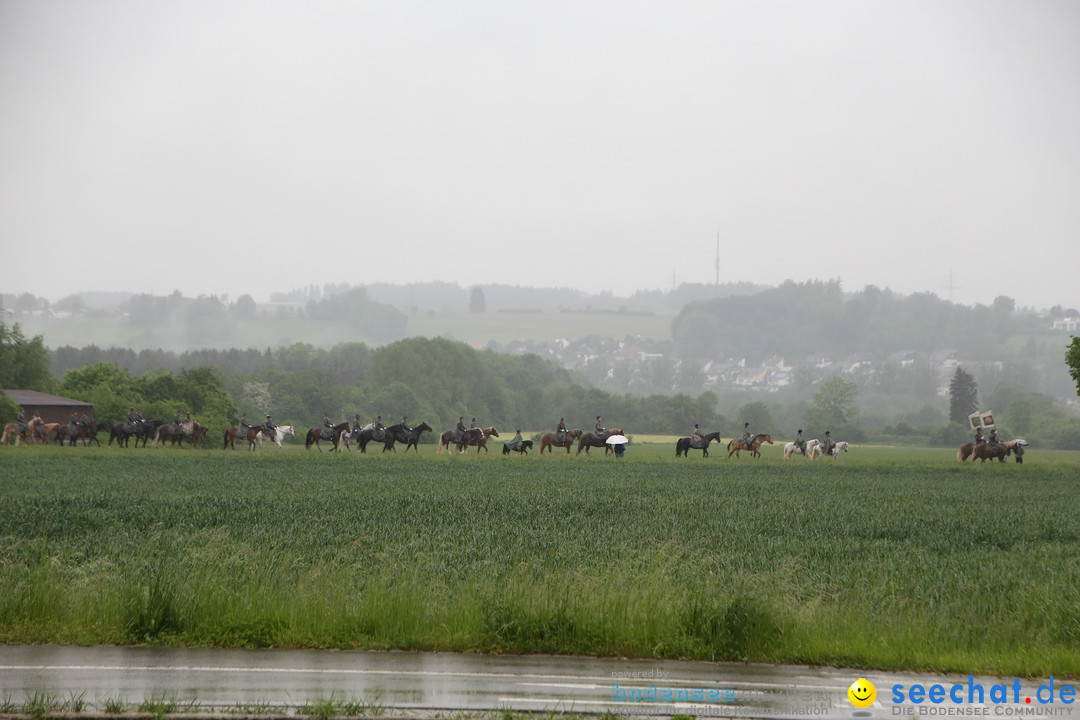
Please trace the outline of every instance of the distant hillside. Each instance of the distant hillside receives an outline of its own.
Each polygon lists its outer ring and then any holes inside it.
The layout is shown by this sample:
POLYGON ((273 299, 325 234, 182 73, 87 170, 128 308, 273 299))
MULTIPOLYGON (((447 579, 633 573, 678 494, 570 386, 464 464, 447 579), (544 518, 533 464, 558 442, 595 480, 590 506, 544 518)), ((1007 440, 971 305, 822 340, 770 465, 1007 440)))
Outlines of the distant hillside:
POLYGON ((956 350, 962 357, 978 360, 1000 360, 1013 354, 1005 345, 1015 334, 1045 332, 1048 323, 1032 312, 1018 312, 1011 298, 998 297, 993 306, 970 307, 951 303, 930 294, 903 295, 871 286, 855 293, 844 294, 838 282, 786 283, 751 296, 738 296, 692 302, 685 306, 673 321, 672 334, 676 356, 696 359, 737 357, 758 360, 775 354, 790 358, 862 352, 882 356, 905 350, 927 353, 946 348, 956 350))
MULTIPOLYGON (((522 311, 551 312, 571 311, 648 312, 663 314, 676 314, 687 302, 757 293, 768 288, 750 283, 702 284, 683 284, 670 291, 652 290, 639 291, 628 297, 621 297, 610 293, 592 294, 570 288, 549 288, 514 286, 502 284, 481 284, 467 289, 453 283, 429 282, 400 285, 377 283, 362 286, 372 300, 394 306, 405 314, 436 313, 461 313, 470 311, 470 295, 478 289, 482 294, 485 312, 522 311)), ((332 285, 275 293, 271 297, 271 302, 299 305, 353 289, 346 285, 332 285)))

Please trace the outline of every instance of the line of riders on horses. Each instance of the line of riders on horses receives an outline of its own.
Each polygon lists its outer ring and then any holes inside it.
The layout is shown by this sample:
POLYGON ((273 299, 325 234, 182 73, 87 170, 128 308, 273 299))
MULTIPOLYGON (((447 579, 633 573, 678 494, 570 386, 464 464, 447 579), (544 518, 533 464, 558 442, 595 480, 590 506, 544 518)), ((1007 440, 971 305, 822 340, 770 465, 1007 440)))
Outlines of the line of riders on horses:
MULTIPOLYGON (((384 443, 384 451, 395 450, 395 443, 406 443, 406 453, 411 447, 417 450, 421 433, 433 430, 426 422, 412 428, 406 415, 401 422, 389 426, 385 425, 380 414, 373 422, 364 424, 359 415, 355 415, 353 422, 336 424, 326 412, 321 428, 311 428, 305 440, 305 447, 310 448, 313 444, 321 450, 320 441, 330 441, 336 451, 343 443, 347 449, 355 441, 363 453, 370 442, 384 443)), ((608 438, 622 435, 622 429, 605 429, 601 416, 597 416, 593 433, 586 433, 579 429, 569 430, 561 417, 555 432, 542 435, 540 439, 540 453, 555 447, 564 447, 568 453, 575 442, 579 443, 578 454, 583 450, 587 453, 591 447, 604 447, 606 451, 617 451, 620 447, 607 445, 608 438)), ((487 442, 490 437, 500 437, 496 426, 482 427, 474 416, 468 426, 464 416, 460 416, 455 428, 441 433, 438 444, 438 453, 454 451, 462 454, 473 447, 488 452, 487 442)), ((519 427, 513 437, 503 444, 503 455, 515 452, 526 455, 534 446, 534 441, 524 439, 519 427)))
POLYGON ((63 446, 65 438, 70 446, 82 441, 86 446, 93 442, 101 445, 96 435, 108 429, 110 433, 109 445, 115 440, 119 446, 128 446, 130 439, 134 437, 138 446, 140 439, 144 446, 153 437, 156 445, 159 441, 171 440, 173 445, 187 441, 194 445, 206 434, 206 429, 191 419, 189 412, 184 419, 178 409, 171 424, 163 421, 146 421, 139 410, 133 407, 129 411, 126 422, 116 423, 110 426, 105 423, 94 424, 85 412, 80 415, 73 412, 68 423, 46 423, 38 415, 28 419, 25 407, 20 407, 18 415, 12 426, 17 438, 29 442, 36 440, 46 443, 53 439, 63 446))

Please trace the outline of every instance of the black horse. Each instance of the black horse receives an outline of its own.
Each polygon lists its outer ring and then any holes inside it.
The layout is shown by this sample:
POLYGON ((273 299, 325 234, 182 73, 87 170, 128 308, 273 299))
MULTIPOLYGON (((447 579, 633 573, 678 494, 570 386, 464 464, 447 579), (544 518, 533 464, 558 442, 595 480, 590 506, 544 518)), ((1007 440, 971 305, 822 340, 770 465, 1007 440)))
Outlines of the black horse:
POLYGON ((366 453, 366 448, 369 443, 374 442, 387 442, 390 436, 390 430, 395 427, 399 427, 400 423, 390 428, 384 428, 377 434, 374 427, 369 426, 362 429, 352 431, 349 437, 356 442, 361 452, 366 453))
POLYGON ((709 457, 708 448, 712 441, 720 442, 720 432, 714 432, 703 436, 703 445, 699 448, 693 446, 691 437, 685 437, 681 438, 677 441, 676 452, 676 457, 688 457, 688 453, 690 449, 701 449, 703 453, 703 458, 709 457))
POLYGON ((534 444, 532 440, 523 440, 516 449, 508 443, 504 443, 503 450, 503 455, 509 455, 512 451, 528 455, 527 451, 532 448, 534 444))
POLYGON ((161 420, 153 420, 136 423, 124 422, 113 424, 110 429, 109 445, 111 446, 113 439, 117 440, 118 447, 128 447, 131 438, 136 437, 135 446, 138 447, 141 439, 145 449, 148 439, 153 438, 159 426, 163 425, 165 421, 161 420))
POLYGON ((580 455, 583 449, 588 455, 590 447, 604 447, 605 451, 605 456, 612 451, 611 446, 606 443, 607 439, 615 435, 624 435, 623 429, 610 429, 599 436, 595 433, 583 433, 579 440, 578 450, 576 455, 580 455))
POLYGON ((399 423, 386 429, 386 436, 384 440, 384 453, 388 450, 396 452, 395 443, 406 443, 406 453, 409 448, 414 448, 418 455, 418 443, 422 432, 427 431, 431 433, 432 429, 426 422, 422 422, 419 426, 408 430, 399 423))

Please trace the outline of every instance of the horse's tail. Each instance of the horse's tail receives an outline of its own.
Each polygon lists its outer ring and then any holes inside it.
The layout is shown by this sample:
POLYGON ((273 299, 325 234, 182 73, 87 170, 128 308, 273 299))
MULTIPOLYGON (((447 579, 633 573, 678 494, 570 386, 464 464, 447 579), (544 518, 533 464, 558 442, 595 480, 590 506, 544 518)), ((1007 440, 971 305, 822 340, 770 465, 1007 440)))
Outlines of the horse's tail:
POLYGON ((965 459, 963 453, 963 449, 962 447, 958 449, 957 454, 957 459, 958 461, 962 461, 965 459))

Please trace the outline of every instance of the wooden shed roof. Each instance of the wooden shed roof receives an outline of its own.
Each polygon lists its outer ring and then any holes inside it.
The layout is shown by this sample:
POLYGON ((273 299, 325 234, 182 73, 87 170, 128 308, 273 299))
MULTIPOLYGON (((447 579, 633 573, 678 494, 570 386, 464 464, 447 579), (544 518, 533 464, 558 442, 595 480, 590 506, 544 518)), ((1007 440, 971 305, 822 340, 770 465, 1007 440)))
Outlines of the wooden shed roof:
POLYGON ((5 389, 0 391, 18 405, 23 406, 61 406, 92 407, 93 403, 58 396, 31 390, 5 389))

